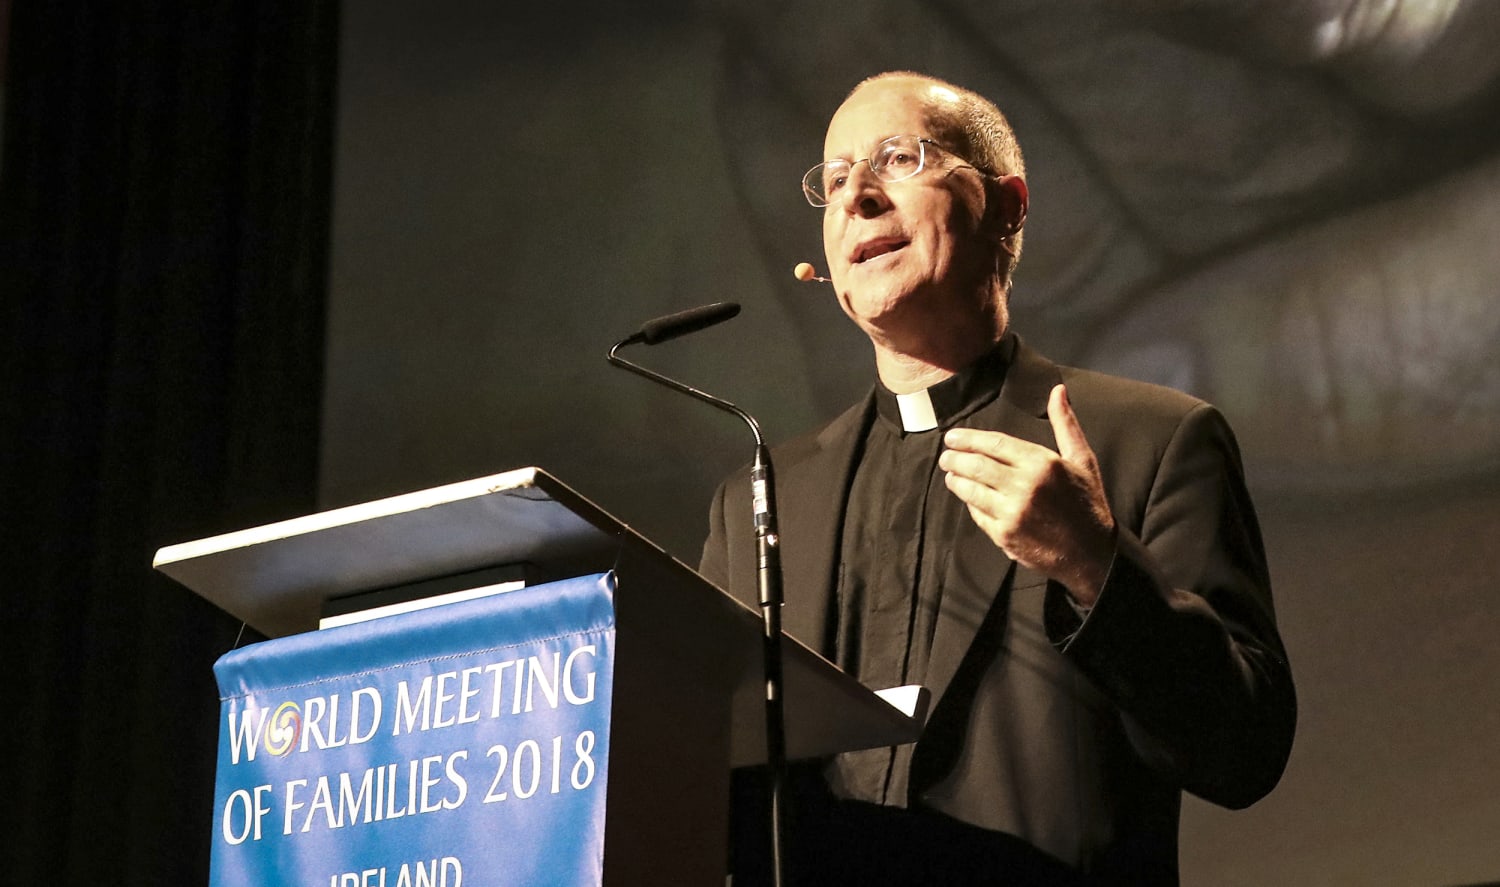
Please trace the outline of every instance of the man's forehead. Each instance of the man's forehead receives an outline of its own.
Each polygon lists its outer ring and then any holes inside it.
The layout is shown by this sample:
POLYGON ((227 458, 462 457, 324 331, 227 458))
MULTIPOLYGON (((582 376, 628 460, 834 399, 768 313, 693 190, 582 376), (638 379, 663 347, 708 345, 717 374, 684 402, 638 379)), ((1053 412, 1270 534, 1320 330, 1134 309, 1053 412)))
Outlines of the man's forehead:
POLYGON ((830 152, 859 150, 892 135, 918 135, 941 136, 944 120, 943 110, 957 103, 959 96, 942 84, 914 77, 893 77, 872 81, 857 88, 834 113, 825 136, 825 150, 830 152))

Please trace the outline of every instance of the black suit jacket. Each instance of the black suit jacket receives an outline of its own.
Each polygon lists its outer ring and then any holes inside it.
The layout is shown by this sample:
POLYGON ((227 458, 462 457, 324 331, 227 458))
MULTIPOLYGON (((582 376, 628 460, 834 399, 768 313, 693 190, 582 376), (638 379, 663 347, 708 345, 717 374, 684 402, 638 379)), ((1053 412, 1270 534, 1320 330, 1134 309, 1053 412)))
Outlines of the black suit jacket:
MULTIPOLYGON (((934 695, 932 714, 913 754, 907 813, 884 815, 866 845, 845 828, 840 852, 875 863, 876 883, 898 883, 896 856, 923 872, 952 850, 942 840, 906 847, 886 833, 952 826, 964 843, 974 834, 1013 836, 1103 883, 1175 884, 1178 809, 1182 789, 1231 808, 1249 805, 1276 785, 1289 752, 1295 723, 1295 699, 1284 650, 1277 634, 1263 549, 1232 433, 1216 409, 1181 392, 1054 364, 1019 342, 1000 393, 994 429, 1056 449, 1045 407, 1051 387, 1062 381, 1099 463, 1118 531, 1115 559, 1097 604, 1081 623, 1058 586, 1013 562, 967 519, 946 568, 965 571, 966 599, 945 600, 934 637, 927 685, 934 695)), ((775 461, 786 600, 785 631, 829 655, 844 506, 860 441, 872 414, 871 396, 820 430, 777 449, 775 461)), ((715 500, 700 572, 753 607, 757 589, 748 484, 742 475, 725 482, 715 500)), ((995 883, 992 872, 974 871, 972 883, 995 883)))

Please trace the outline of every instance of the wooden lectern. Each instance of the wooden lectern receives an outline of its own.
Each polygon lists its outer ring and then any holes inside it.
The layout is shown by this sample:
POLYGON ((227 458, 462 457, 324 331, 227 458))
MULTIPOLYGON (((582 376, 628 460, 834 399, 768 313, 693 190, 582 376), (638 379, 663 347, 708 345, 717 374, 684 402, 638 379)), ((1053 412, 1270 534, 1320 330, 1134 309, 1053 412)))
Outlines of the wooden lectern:
MULTIPOLYGON (((617 638, 605 833, 604 884, 722 885, 725 879, 729 769, 764 761, 765 750, 760 616, 541 469, 526 468, 160 549, 155 567, 270 638, 316 629, 326 601, 355 594, 420 586, 455 588, 498 567, 523 566, 527 574, 542 581, 613 570, 618 578, 615 599, 617 638)), ((791 637, 784 645, 788 757, 795 759, 915 741, 924 711, 907 715, 791 637)))

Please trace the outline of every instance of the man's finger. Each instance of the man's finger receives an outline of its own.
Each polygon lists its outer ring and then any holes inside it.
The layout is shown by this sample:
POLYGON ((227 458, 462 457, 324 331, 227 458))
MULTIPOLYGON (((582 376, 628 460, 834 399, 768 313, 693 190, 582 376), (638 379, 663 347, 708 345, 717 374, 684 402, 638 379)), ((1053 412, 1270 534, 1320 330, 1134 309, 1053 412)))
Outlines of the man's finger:
POLYGON ((938 462, 939 468, 950 474, 972 480, 998 490, 1009 482, 1016 469, 1013 465, 982 453, 953 449, 946 449, 940 454, 938 462))
POLYGON ((1082 431, 1064 385, 1058 383, 1050 392, 1048 412, 1049 418, 1058 447, 1058 453, 1066 462, 1076 465, 1092 465, 1095 459, 1092 449, 1082 431))
MULTIPOLYGON (((966 507, 973 518, 988 535, 994 536, 999 521, 1013 519, 1013 514, 1007 509, 1008 501, 993 489, 984 484, 962 476, 950 473, 944 476, 945 485, 966 507)), ((997 538, 996 544, 1001 544, 997 538)))
POLYGON ((1036 445, 1004 433, 1000 432, 958 427, 945 432, 943 444, 949 449, 980 454, 1009 465, 1025 458, 1036 445))

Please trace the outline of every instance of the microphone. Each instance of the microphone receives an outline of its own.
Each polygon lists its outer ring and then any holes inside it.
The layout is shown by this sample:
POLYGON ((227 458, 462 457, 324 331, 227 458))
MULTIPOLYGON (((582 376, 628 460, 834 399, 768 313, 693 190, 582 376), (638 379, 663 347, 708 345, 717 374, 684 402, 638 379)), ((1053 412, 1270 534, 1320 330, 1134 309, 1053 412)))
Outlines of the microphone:
MULTIPOLYGON (((772 840, 772 878, 774 887, 784 884, 784 844, 787 771, 785 714, 783 697, 782 610, 784 595, 771 454, 757 420, 737 405, 622 358, 617 352, 626 345, 641 342, 652 345, 708 327, 737 316, 741 307, 734 303, 715 303, 648 321, 635 333, 611 347, 607 357, 609 363, 738 417, 748 426, 755 439, 755 452, 750 473, 752 516, 756 545, 757 587, 762 619, 762 657, 765 692, 765 732, 770 792, 770 829, 772 840)), ((797 269, 798 279, 809 279, 814 274, 811 264, 802 263, 797 269)))
POLYGON ((793 270, 794 277, 798 280, 804 282, 808 282, 815 281, 827 283, 832 281, 828 278, 817 276, 814 266, 807 262, 797 263, 793 270))
POLYGON ((720 302, 689 309, 645 322, 638 331, 620 342, 616 348, 639 342, 649 345, 654 345, 713 326, 733 318, 740 313, 741 305, 731 302, 720 302))

